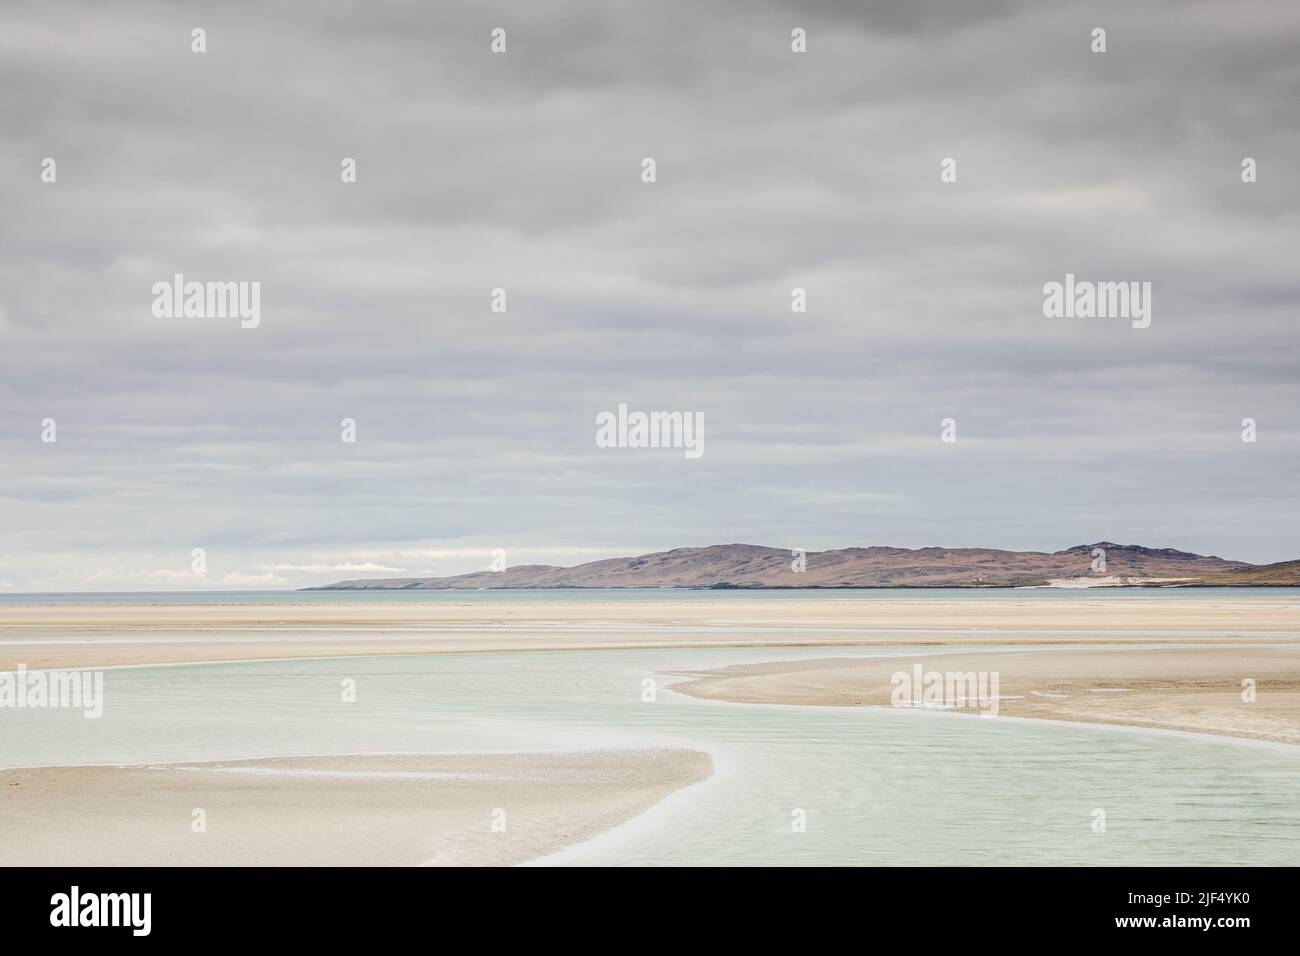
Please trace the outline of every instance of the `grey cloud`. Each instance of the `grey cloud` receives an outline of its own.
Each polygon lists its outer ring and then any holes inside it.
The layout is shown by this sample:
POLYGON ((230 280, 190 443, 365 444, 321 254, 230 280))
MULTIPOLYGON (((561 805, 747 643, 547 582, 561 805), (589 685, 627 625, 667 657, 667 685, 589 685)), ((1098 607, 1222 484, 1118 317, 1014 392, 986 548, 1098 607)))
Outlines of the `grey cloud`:
POLYGON ((319 583, 332 575, 289 569, 346 563, 362 552, 390 567, 401 549, 440 550, 439 574, 479 568, 498 543, 537 561, 734 539, 816 548, 879 543, 1055 548, 1107 537, 1262 561, 1295 557, 1297 444, 1297 185, 1300 13, 1269 3, 1004 3, 664 4, 652 11, 590 3, 447 3, 9 4, 0 15, 0 410, 0 581, 11 587, 185 586, 190 547, 208 546, 221 573, 252 580, 272 566, 281 586, 319 583), (705 413, 705 458, 613 453, 593 447, 594 414, 622 403, 705 413), (1043 319, 1041 285, 1071 270, 1083 278, 1151 280, 1156 289, 1154 325, 1043 319), (173 275, 263 282, 263 327, 152 317, 150 285, 173 275), (1259 160, 1260 182, 1245 187, 1237 173, 1243 155, 1259 160), (509 29, 509 54, 487 53, 490 27, 509 29), (190 27, 209 30, 209 54, 188 53, 190 27), (809 54, 788 53, 792 26, 809 29, 809 54), (1108 28, 1110 53, 1087 51, 1092 26, 1108 28), (938 443, 939 419, 958 419, 958 445, 938 443), (338 183, 341 157, 358 158, 359 183, 338 183), (41 157, 59 160, 58 185, 38 182, 41 157), (958 158, 958 184, 938 183, 939 160, 958 158), (510 312, 490 314, 488 291, 507 287, 510 312), (791 287, 808 289, 809 313, 789 312, 791 287), (655 186, 638 182, 642 156, 660 163, 655 186), (58 419, 58 445, 40 444, 40 420, 58 419), (1244 416, 1259 420, 1258 445, 1238 440, 1244 416), (342 417, 358 420, 357 445, 337 440, 342 417))

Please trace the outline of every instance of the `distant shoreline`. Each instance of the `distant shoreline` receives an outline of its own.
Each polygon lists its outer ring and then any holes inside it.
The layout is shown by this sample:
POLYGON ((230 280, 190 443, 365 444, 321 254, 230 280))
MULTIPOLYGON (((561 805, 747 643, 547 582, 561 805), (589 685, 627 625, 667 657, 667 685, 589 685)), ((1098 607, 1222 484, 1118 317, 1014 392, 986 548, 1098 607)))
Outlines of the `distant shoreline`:
POLYGON ((512 585, 469 587, 434 587, 414 585, 395 587, 325 585, 293 589, 293 593, 313 591, 359 592, 412 591, 451 592, 507 591, 730 591, 879 591, 904 590, 934 591, 939 590, 999 590, 1004 591, 1041 590, 1096 591, 1141 589, 1151 590, 1164 589, 1232 588, 1237 589, 1298 587, 1300 584, 1287 582, 1245 583, 1190 582, 1184 583, 1151 582, 1136 582, 1124 584, 1087 585, 1039 584, 969 584, 811 585, 629 585, 625 586, 603 585, 512 585))

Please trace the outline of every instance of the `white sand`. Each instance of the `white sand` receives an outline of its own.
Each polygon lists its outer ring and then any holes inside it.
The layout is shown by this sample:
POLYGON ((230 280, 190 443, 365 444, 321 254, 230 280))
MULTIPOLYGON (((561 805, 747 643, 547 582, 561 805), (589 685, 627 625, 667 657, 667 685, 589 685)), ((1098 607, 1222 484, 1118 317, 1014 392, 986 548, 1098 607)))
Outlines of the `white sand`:
POLYGON ((300 757, 134 767, 66 767, 0 770, 0 866, 259 865, 503 865, 525 861, 587 838, 641 813, 667 794, 710 775, 710 756, 696 751, 662 749, 565 753, 300 757), (196 808, 206 813, 206 833, 193 830, 196 808))
POLYGON ((1189 593, 1173 599, 1136 596, 1110 600, 1000 597, 971 600, 908 599, 871 601, 836 599, 830 591, 825 599, 700 600, 665 597, 661 600, 528 604, 382 604, 226 606, 0 605, 0 668, 80 667, 198 661, 451 652, 648 647, 835 646, 906 644, 978 644, 1239 642, 1238 634, 1259 642, 1293 643, 1300 639, 1300 604, 1292 599, 1254 595, 1208 598, 1189 593))
MULTIPOLYGON (((913 673, 918 663, 926 673, 998 673, 998 714, 1169 729, 1300 744, 1300 646, 1273 646, 1261 648, 1219 646, 1202 648, 1122 648, 943 654, 869 659, 827 659, 734 666, 697 674, 694 682, 675 685, 675 690, 701 698, 749 702, 851 706, 890 705, 895 673, 913 673), (1255 681, 1255 700, 1243 701, 1244 679, 1255 681)), ((978 713, 979 706, 953 708, 954 713, 978 713)))

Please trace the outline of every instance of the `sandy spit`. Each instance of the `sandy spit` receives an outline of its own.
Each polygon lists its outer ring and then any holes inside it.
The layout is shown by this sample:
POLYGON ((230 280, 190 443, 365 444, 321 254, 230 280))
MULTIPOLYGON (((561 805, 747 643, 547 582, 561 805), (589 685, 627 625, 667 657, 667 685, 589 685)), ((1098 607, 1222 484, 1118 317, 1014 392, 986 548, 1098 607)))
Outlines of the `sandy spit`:
MULTIPOLYGON (((699 698, 747 702, 829 706, 892 706, 895 688, 914 685, 915 668, 920 665, 923 673, 998 675, 997 715, 1107 723, 1300 744, 1300 646, 1129 649, 1117 646, 1101 649, 940 654, 847 660, 842 658, 732 666, 690 674, 692 680, 674 686, 675 690, 699 698), (914 679, 908 685, 894 675, 906 674, 914 679)), ((951 712, 977 714, 989 704, 971 703, 951 708, 951 712)))
POLYGON ((708 777, 712 764, 709 754, 688 750, 653 749, 558 753, 453 754, 296 757, 126 767, 90 766, 0 770, 0 866, 265 865, 506 865, 523 862, 588 838, 636 816, 673 791, 708 777))

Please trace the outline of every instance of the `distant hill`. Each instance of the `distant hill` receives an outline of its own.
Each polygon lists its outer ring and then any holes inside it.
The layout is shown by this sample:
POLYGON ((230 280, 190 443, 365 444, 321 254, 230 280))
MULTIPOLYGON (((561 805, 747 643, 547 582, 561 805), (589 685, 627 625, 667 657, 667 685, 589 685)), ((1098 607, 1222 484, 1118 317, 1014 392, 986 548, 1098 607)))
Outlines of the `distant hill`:
POLYGON ((1293 586, 1300 585, 1300 559, 1266 565, 1248 566, 1234 570, 1203 574, 1197 583, 1208 586, 1293 586))
POLYGON ((973 549, 866 547, 807 553, 804 573, 794 573, 790 549, 738 544, 679 549, 637 556, 594 561, 571 567, 526 565, 441 578, 350 580, 308 590, 480 589, 493 588, 810 588, 953 587, 1060 585, 1300 585, 1300 561, 1260 566, 1174 550, 1099 542, 1052 553, 973 549), (1091 571, 1094 549, 1106 550, 1105 572, 1091 571))

